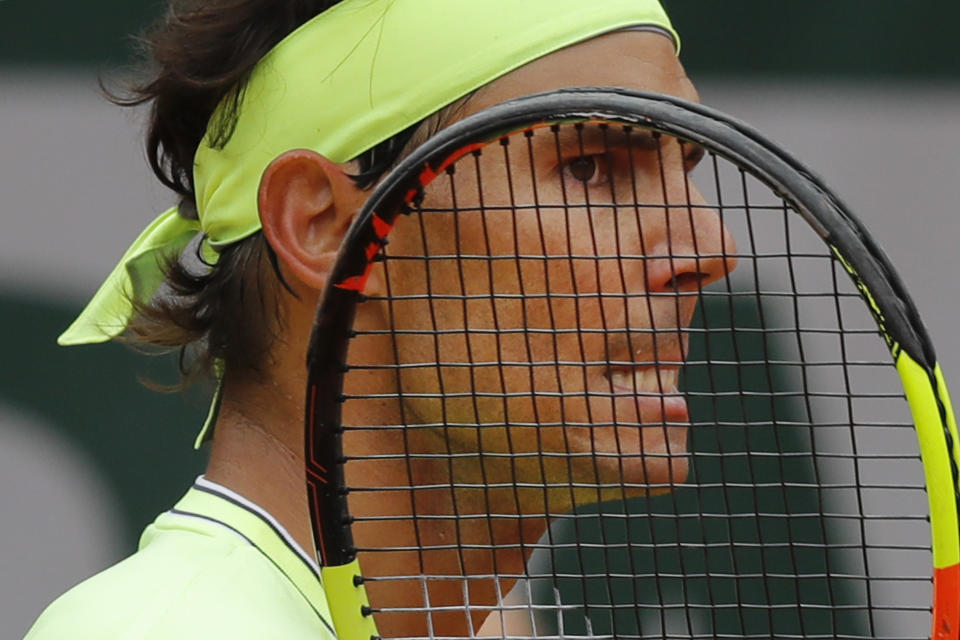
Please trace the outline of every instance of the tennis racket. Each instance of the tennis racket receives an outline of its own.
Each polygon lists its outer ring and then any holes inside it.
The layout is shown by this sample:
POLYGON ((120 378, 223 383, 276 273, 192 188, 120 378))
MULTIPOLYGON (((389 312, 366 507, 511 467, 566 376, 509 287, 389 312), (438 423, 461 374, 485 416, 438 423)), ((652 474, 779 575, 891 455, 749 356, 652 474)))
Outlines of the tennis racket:
POLYGON ((824 184, 793 157, 745 124, 703 106, 664 96, 614 89, 576 89, 520 98, 483 111, 450 126, 411 153, 378 186, 348 232, 319 307, 310 344, 306 429, 307 487, 317 550, 336 630, 342 640, 378 638, 959 638, 960 607, 956 423, 934 350, 904 285, 870 234, 824 184))

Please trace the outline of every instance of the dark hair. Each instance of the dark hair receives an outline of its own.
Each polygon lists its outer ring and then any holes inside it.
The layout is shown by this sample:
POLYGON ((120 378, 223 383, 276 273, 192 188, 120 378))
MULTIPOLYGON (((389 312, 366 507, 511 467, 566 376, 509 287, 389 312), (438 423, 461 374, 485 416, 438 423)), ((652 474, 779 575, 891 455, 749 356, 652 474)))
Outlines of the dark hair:
MULTIPOLYGON (((231 137, 246 82, 258 61, 290 32, 341 0, 170 0, 166 14, 143 34, 140 41, 149 65, 146 79, 129 87, 124 95, 105 90, 112 101, 125 107, 151 103, 146 149, 150 165, 161 182, 180 196, 180 216, 197 218, 193 176, 194 155, 207 130, 214 110, 223 101, 226 107, 210 126, 213 146, 222 147, 231 137)), ((283 322, 277 302, 283 283, 275 254, 261 232, 223 249, 215 267, 199 270, 178 256, 168 256, 163 266, 167 287, 151 301, 136 304, 137 311, 127 338, 139 344, 179 350, 183 386, 210 373, 219 360, 231 377, 263 374, 270 349, 283 322)), ((354 159, 360 171, 353 178, 360 188, 368 188, 396 162, 422 123, 418 123, 354 159)))

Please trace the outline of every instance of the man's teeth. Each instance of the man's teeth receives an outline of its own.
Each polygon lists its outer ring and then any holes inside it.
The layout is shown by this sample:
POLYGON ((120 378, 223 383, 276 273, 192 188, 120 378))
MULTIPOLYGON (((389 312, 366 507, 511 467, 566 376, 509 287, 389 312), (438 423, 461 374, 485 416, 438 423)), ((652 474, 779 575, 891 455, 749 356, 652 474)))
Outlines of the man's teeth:
POLYGON ((620 389, 645 393, 677 393, 679 369, 675 368, 665 368, 645 367, 629 370, 615 370, 610 372, 610 379, 613 386, 620 389))

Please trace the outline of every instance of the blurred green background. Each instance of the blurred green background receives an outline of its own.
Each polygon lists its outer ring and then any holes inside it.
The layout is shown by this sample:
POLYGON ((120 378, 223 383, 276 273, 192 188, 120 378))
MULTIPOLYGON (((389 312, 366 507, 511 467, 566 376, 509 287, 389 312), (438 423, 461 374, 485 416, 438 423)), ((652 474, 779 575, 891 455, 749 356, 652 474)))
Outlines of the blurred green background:
MULTIPOLYGON (((786 74, 874 77, 906 75, 927 78, 960 77, 956 28, 960 21, 960 4, 951 0, 928 0, 920 3, 886 0, 662 0, 684 40, 683 60, 693 74, 751 75, 756 74, 779 76, 786 74)), ((0 64, 67 65, 74 67, 107 66, 129 63, 134 50, 129 36, 162 12, 164 3, 109 0, 81 3, 70 0, 3 0, 0 10, 0 64)))

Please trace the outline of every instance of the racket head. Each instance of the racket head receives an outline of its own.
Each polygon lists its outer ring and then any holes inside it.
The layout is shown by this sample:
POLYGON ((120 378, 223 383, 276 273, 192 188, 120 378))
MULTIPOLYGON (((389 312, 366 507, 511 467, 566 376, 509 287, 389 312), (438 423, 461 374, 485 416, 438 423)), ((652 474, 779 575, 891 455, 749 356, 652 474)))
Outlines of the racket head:
MULTIPOLYGON (((922 617, 932 602, 934 636, 955 637, 957 621, 957 430, 934 350, 903 284, 877 244, 837 197, 801 163, 743 122, 677 98, 617 89, 586 88, 520 98, 454 123, 407 157, 378 186, 350 228, 323 296, 310 342, 306 445, 308 490, 318 549, 339 609, 349 613, 340 627, 376 636, 375 619, 400 630, 413 615, 427 620, 412 637, 443 637, 458 616, 471 634, 489 630, 484 620, 518 611, 532 622, 514 635, 501 621, 498 637, 562 635, 564 620, 583 618, 587 636, 658 637, 671 632, 667 612, 684 619, 684 632, 697 636, 695 618, 712 609, 707 635, 722 632, 741 638, 790 630, 804 638, 835 632, 874 638, 891 615, 922 617), (691 199, 691 180, 669 186, 661 169, 659 198, 638 199, 636 185, 590 202, 591 188, 575 196, 561 177, 560 198, 537 192, 537 167, 532 139, 552 138, 558 168, 590 144, 626 134, 629 159, 653 138, 705 148, 712 187, 704 202, 691 199), (625 452, 619 440, 644 429, 641 408, 616 416, 621 396, 650 396, 660 403, 659 427, 664 432, 685 422, 666 411, 668 379, 591 392, 586 382, 564 390, 561 366, 582 370, 628 366, 622 355, 587 359, 582 342, 606 341, 618 331, 648 351, 646 365, 683 371, 680 390, 690 406, 691 451, 647 450, 625 452), (736 229, 737 241, 682 251, 665 248, 667 262, 694 261, 686 272, 703 273, 700 263, 737 260, 747 282, 725 265, 715 283, 650 290, 648 255, 619 235, 640 232, 651 216, 689 220, 690 237, 702 216, 736 229), (534 543, 519 534, 515 545, 528 568, 503 572, 504 583, 547 583, 553 602, 511 604, 507 592, 470 606, 471 576, 460 580, 461 599, 447 593, 458 576, 447 566, 431 578, 428 556, 455 556, 461 574, 471 555, 496 555, 497 525, 538 519, 548 526, 534 543), (369 606, 360 578, 353 530, 411 528, 416 545, 360 544, 370 558, 379 552, 415 562, 417 571, 376 579, 417 594, 410 605, 369 606), (516 450, 511 431, 597 432, 612 431, 617 451, 571 450, 567 433, 561 447, 516 450), (348 355, 358 339, 379 342, 396 385, 388 394, 359 392, 345 378, 375 368, 348 355), (670 303, 678 309, 670 326, 612 327, 603 310, 645 301, 647 321, 670 303), (343 424, 343 404, 386 401, 409 405, 391 424, 343 424), (928 566, 898 579, 873 570, 877 553, 934 566, 934 599, 904 596, 931 576, 928 566), (547 226, 565 226, 566 249, 550 250, 541 228, 540 252, 518 244, 517 211, 547 226), (863 391, 878 381, 867 369, 893 364, 905 388, 916 438, 900 393, 863 391), (388 460, 406 459, 407 480, 392 488, 357 480, 388 460), (875 467, 904 462, 903 514, 885 514, 876 506, 900 495, 875 467), (351 515, 363 497, 378 492, 407 504, 406 513, 351 515), (357 309, 364 304, 385 306, 390 330, 356 330, 357 309), (490 499, 491 493, 512 496, 518 508, 489 517, 457 506, 490 499), (564 262, 594 266, 593 286, 578 290, 574 274, 565 281, 547 266, 564 262), (633 217, 635 224, 571 226, 570 220, 600 210, 633 217), (913 526, 928 516, 913 509, 926 484, 930 505, 931 554, 913 526), (349 447, 379 428, 396 449, 377 453, 349 447), (434 490, 451 495, 446 513, 425 513, 418 497, 434 490), (906 522, 911 543, 873 542, 877 530, 906 522), (505 359, 500 336, 519 336, 528 343, 526 357, 505 359), (737 564, 736 557, 770 547, 791 570, 766 567, 763 555, 737 564), (430 430, 446 447, 430 453, 409 441, 409 434, 430 430), (458 487, 456 465, 472 456, 462 442, 474 442, 474 478, 458 487), (572 322, 537 323, 533 316, 573 304, 572 322), (553 355, 536 360, 528 336, 538 332, 554 343, 553 355), (583 396, 587 419, 563 416, 564 395, 583 396), (529 379, 487 377, 478 387, 476 370, 525 369, 529 379), (537 427, 539 397, 560 405, 560 417, 537 427), (511 224, 513 247, 490 245, 490 229, 511 224), (424 543, 426 529, 448 526, 456 543, 424 543), (418 390, 407 374, 432 367, 437 384, 418 390), (494 160, 507 168, 495 188, 480 183, 494 160), (517 395, 533 397, 522 420, 513 419, 509 405, 517 395), (441 458, 448 469, 432 481, 417 464, 441 458), (591 394, 613 406, 598 422, 588 414, 591 394), (399 252, 390 253, 396 224, 414 229, 399 252), (555 388, 537 387, 538 365, 554 368, 555 388), (545 611, 560 623, 544 633, 533 620, 545 611), (456 357, 442 344, 453 333, 467 346, 456 357), (575 570, 558 573, 556 556, 573 554, 575 570), (691 607, 675 592, 698 591, 709 595, 691 607), (469 336, 497 344, 480 359, 469 336), (674 528, 669 543, 655 540, 659 521, 674 528), (804 608, 847 611, 841 616, 806 616, 804 608), (512 263, 510 285, 497 289, 503 264, 512 263), (703 526, 691 543, 686 522, 698 517, 703 526), (431 605, 431 580, 449 601, 431 605), (427 287, 452 272, 454 288, 427 287), (893 357, 884 362, 877 353, 878 334, 893 357), (608 477, 589 461, 599 459, 618 473, 608 477), (909 431, 914 442, 874 433, 909 431), (572 335, 580 342, 580 351, 557 345, 572 335), (693 341, 677 355, 661 346, 693 341), (480 404, 503 404, 485 420, 480 404), (825 310, 834 317, 825 325, 810 322, 825 310), (835 394, 818 387, 818 379, 840 386, 835 394), (774 273, 785 290, 765 290, 774 273), (472 545, 465 530, 487 529, 472 545), (521 494, 544 495, 535 509, 521 494), (804 276, 805 262, 820 263, 813 276, 804 276), (900 419, 877 419, 896 405, 900 419), (581 592, 580 603, 566 604, 570 590, 581 592), (627 479, 623 458, 640 470, 627 479), (740 518, 757 531, 736 532, 740 518), (698 303, 696 319, 678 320, 698 303), (542 264, 540 278, 523 265, 542 264), (429 234, 446 227, 447 242, 429 234), (804 532, 791 531, 794 522, 808 522, 804 532), (531 571, 531 558, 550 568, 531 571), (512 162, 528 171, 508 175, 512 162), (739 198, 724 200, 734 183, 739 198), (830 511, 845 502, 851 513, 830 511), (437 316, 456 316, 448 327, 437 316), (747 463, 728 470, 728 459, 747 463), (379 293, 368 294, 371 275, 379 293), (652 602, 638 591, 655 590, 652 602), (430 207, 437 192, 444 205, 430 207)), ((888 365, 886 386, 897 377, 888 365)))

